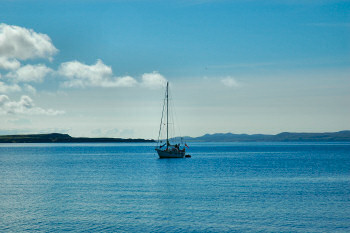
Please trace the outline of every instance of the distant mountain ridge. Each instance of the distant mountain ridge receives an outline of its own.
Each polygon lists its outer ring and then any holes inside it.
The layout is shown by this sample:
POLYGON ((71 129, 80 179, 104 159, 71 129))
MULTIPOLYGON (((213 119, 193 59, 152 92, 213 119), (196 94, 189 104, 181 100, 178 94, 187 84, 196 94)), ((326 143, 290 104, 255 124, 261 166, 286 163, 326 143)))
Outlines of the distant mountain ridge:
POLYGON ((154 140, 138 139, 133 139, 111 138, 99 138, 77 137, 71 137, 71 136, 67 134, 52 133, 50 134, 38 134, 16 135, 8 135, 0 136, 0 143, 91 143, 89 142, 96 143, 121 142, 154 142, 154 140))
MULTIPOLYGON (((274 135, 258 134, 244 134, 222 133, 208 134, 198 137, 183 137, 184 140, 188 142, 350 142, 350 130, 343 130, 345 131, 320 133, 297 133, 285 132, 274 135)), ((89 142, 96 143, 123 142, 155 142, 151 139, 133 139, 111 138, 99 138, 77 137, 72 137, 67 134, 52 133, 50 134, 38 134, 16 135, 6 135, 0 136, 0 143, 91 143, 89 142)))
POLYGON ((266 142, 326 142, 350 142, 350 130, 345 130, 337 132, 315 133, 297 133, 285 132, 274 135, 256 134, 249 135, 247 134, 220 133, 210 134, 206 134, 202 136, 198 137, 182 137, 188 142, 266 142))

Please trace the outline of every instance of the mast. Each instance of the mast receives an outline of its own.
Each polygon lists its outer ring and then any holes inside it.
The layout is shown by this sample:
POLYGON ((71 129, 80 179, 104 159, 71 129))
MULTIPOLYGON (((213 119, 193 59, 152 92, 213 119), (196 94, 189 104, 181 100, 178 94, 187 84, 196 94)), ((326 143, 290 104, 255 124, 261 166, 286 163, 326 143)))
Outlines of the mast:
POLYGON ((169 82, 167 82, 166 93, 167 108, 167 149, 169 144, 168 135, 168 88, 169 82))

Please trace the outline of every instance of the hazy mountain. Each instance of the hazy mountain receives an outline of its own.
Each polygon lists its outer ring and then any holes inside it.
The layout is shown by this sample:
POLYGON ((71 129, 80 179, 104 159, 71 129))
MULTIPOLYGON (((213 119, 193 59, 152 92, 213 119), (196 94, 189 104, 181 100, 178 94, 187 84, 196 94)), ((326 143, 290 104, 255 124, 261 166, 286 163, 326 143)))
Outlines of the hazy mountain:
POLYGON ((274 135, 256 134, 251 135, 245 134, 220 133, 212 134, 206 134, 202 136, 198 137, 183 137, 188 142, 248 142, 255 142, 274 141, 279 142, 277 141, 284 142, 302 142, 304 141, 309 142, 313 141, 314 142, 333 142, 350 141, 350 129, 345 131, 334 132, 318 133, 295 133, 285 132, 278 134, 274 135))
MULTIPOLYGON (((183 137, 184 140, 188 142, 350 142, 350 130, 346 130, 344 131, 320 133, 296 133, 284 132, 276 135, 254 134, 251 135, 247 134, 220 133, 212 134, 208 134, 198 137, 183 137)), ((154 140, 136 139, 108 138, 98 138, 76 137, 72 137, 67 134, 51 133, 53 134, 40 134, 18 135, 8 135, 0 136, 0 143, 55 143, 53 142, 63 143, 102 142, 154 142, 154 140)))

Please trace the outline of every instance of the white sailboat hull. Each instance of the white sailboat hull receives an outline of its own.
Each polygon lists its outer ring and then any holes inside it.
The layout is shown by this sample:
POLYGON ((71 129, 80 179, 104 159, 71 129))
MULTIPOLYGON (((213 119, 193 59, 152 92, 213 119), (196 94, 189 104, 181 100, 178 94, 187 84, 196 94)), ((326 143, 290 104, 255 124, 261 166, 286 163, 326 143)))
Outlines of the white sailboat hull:
POLYGON ((167 150, 156 149, 157 152, 159 156, 159 158, 184 158, 185 154, 185 153, 184 149, 183 151, 175 150, 171 150, 165 151, 167 150))

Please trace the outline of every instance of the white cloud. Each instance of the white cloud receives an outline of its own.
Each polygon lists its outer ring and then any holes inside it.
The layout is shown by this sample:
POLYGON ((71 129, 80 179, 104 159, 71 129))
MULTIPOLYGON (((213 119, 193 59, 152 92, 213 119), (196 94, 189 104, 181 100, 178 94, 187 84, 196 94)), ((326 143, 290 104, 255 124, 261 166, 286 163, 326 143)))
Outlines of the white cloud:
POLYGON ((42 82, 45 76, 53 71, 51 68, 49 68, 43 64, 38 64, 36 65, 26 65, 14 71, 9 72, 6 76, 6 77, 11 78, 15 81, 18 82, 42 82))
POLYGON ((10 85, 5 84, 5 83, 0 81, 0 93, 6 93, 18 91, 21 91, 21 87, 16 84, 10 85))
POLYGON ((78 61, 73 61, 62 63, 59 68, 58 72, 62 75, 69 78, 74 79, 78 79, 86 81, 91 82, 91 83, 98 82, 102 79, 112 76, 112 68, 104 64, 101 60, 97 60, 96 64, 94 65, 90 65, 90 66, 82 63, 78 61))
POLYGON ((134 135, 134 131, 131 129, 127 129, 109 128, 102 128, 100 127, 93 130, 90 131, 92 132, 89 132, 90 135, 94 137, 115 137, 113 138, 120 137, 131 137, 134 135))
POLYGON ((25 60, 35 58, 43 58, 52 59, 52 56, 58 52, 58 51, 52 43, 50 38, 48 35, 34 32, 32 29, 27 29, 22 27, 0 23, 0 57, 5 57, 5 59, 16 59, 25 60))
POLYGON ((101 87, 131 87, 136 85, 137 83, 137 82, 133 77, 129 76, 125 76, 123 77, 116 77, 110 80, 105 80, 105 81, 101 83, 101 87))
POLYGON ((32 86, 28 84, 25 84, 24 87, 25 90, 30 93, 35 95, 36 93, 36 89, 32 86))
POLYGON ((92 65, 87 65, 77 61, 66 62, 61 64, 58 70, 58 74, 70 79, 62 84, 66 87, 120 87, 130 87, 136 85, 137 81, 133 78, 129 76, 121 77, 113 77, 113 73, 111 67, 104 64, 101 60, 97 60, 96 64, 92 65))
POLYGON ((146 73, 142 75, 142 85, 148 88, 155 88, 164 87, 166 84, 167 80, 161 74, 156 71, 155 71, 151 73, 146 73))
POLYGON ((6 95, 0 95, 0 115, 15 114, 19 114, 40 115, 57 115, 62 114, 65 112, 63 111, 59 111, 51 109, 45 109, 38 107, 36 107, 32 99, 28 96, 22 96, 18 102, 14 101, 11 101, 9 97, 6 95))
POLYGON ((18 60, 14 59, 9 59, 3 56, 1 57, 0 55, 0 69, 10 70, 17 69, 20 67, 20 62, 18 60))
POLYGON ((7 97, 9 96, 4 95, 0 95, 0 106, 1 108, 4 104, 5 106, 5 103, 9 102, 11 100, 7 97))
POLYGON ((225 86, 230 87, 237 87, 239 86, 238 82, 233 78, 231 77, 225 77, 227 78, 221 79, 221 81, 225 86))
MULTIPOLYGON (((130 76, 115 77, 111 67, 104 64, 101 60, 97 60, 96 64, 88 65, 78 61, 71 61, 62 63, 59 67, 57 71, 55 71, 43 64, 29 64, 22 66, 19 60, 24 60, 38 58, 51 59, 58 51, 53 44, 49 36, 45 34, 35 32, 34 30, 13 25, 9 25, 2 23, 0 26, 0 69, 6 70, 10 70, 7 74, 3 76, 15 83, 42 82, 47 75, 54 72, 67 80, 63 81, 62 86, 67 87, 76 87, 80 88, 89 87, 102 87, 106 88, 117 87, 130 87, 138 85, 148 88, 154 88, 163 87, 166 83, 166 79, 159 73, 155 71, 151 73, 147 73, 143 74, 140 81, 130 76)), ((4 92, 17 91, 22 90, 16 83, 12 85, 1 83, 0 91, 4 92)), ((36 90, 33 86, 27 84, 22 89, 35 94, 36 90)))

